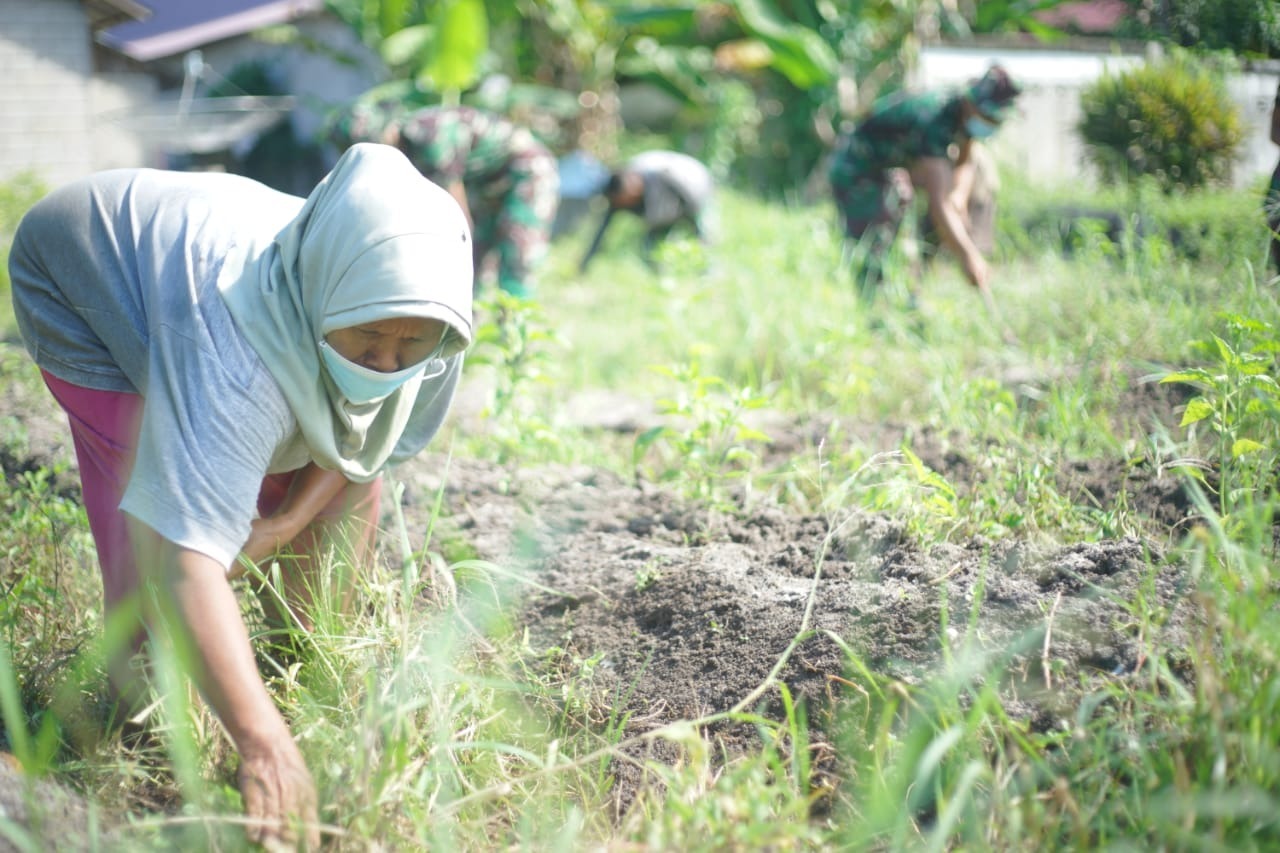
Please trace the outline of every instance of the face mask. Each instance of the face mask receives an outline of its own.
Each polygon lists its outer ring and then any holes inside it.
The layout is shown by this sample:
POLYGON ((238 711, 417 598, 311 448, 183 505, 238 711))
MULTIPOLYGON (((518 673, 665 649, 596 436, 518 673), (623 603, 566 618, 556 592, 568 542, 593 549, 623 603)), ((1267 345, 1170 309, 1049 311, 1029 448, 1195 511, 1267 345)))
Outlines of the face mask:
POLYGON ((979 116, 971 116, 965 120, 964 129, 967 135, 972 139, 978 140, 986 138, 992 135, 999 126, 979 116))
POLYGON ((424 380, 434 378, 444 372, 446 365, 440 355, 442 346, 421 362, 399 371, 387 373, 370 369, 349 360, 338 353, 325 341, 321 341, 319 346, 325 365, 339 390, 348 401, 358 404, 370 403, 384 399, 408 381, 420 375, 424 380))

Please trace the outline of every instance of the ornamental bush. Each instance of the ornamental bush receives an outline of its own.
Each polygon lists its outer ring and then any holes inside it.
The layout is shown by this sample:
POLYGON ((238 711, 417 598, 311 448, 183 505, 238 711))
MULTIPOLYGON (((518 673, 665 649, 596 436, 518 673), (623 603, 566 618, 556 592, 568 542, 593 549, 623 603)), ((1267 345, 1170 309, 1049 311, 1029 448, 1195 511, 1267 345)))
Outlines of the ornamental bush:
POLYGON ((1166 193, 1228 182, 1244 133, 1239 111, 1229 97, 1222 72, 1180 50, 1165 58, 1116 74, 1104 75, 1081 93, 1082 118, 1078 127, 1089 157, 1105 181, 1131 183, 1150 177, 1166 193))

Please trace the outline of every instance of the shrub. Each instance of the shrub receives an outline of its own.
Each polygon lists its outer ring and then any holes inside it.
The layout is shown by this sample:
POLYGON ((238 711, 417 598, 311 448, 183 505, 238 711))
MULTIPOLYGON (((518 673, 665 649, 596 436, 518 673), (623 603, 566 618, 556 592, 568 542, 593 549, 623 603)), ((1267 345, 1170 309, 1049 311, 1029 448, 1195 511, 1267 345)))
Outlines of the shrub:
POLYGON ((1280 7, 1272 0, 1162 0, 1147 13, 1129 16, 1118 28, 1115 36, 1140 40, 1168 40, 1180 45, 1212 49, 1225 49, 1246 55, 1280 57, 1280 7))
MULTIPOLYGON (((1173 256, 1222 269, 1244 258, 1260 269, 1265 262, 1268 234, 1260 225, 1257 206, 1242 202, 1242 190, 1226 187, 1169 195, 1160 192, 1151 178, 1129 187, 1111 185, 1095 187, 1081 183, 1045 186, 1017 172, 1003 172, 997 218, 997 245, 1002 258, 1037 257, 1044 252, 1074 254, 1094 248, 1113 257, 1125 250, 1126 229, 1133 228, 1132 238, 1139 241, 1156 238, 1166 243, 1173 256)), ((1246 191, 1262 196, 1261 186, 1246 191)))
POLYGON ((1081 93, 1082 118, 1078 128, 1091 160, 1106 181, 1132 182, 1150 176, 1165 193, 1227 182, 1244 134, 1240 115, 1227 94, 1222 74, 1180 50, 1168 57, 1115 75, 1105 75, 1081 93))

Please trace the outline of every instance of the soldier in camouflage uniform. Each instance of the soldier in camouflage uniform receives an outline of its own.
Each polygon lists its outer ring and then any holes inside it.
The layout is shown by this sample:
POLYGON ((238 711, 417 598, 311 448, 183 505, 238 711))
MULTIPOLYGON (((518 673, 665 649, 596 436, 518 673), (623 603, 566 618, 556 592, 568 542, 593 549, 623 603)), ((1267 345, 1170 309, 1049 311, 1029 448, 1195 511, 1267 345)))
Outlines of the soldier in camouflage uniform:
POLYGON ((972 142, 993 134, 1010 111, 1020 89, 1000 66, 992 66, 984 76, 956 93, 929 92, 893 95, 877 103, 868 115, 839 141, 829 171, 831 188, 847 237, 859 242, 864 258, 857 273, 860 292, 870 300, 883 277, 883 258, 896 239, 914 197, 913 184, 927 193, 929 217, 943 243, 958 255, 967 278, 994 310, 988 285, 989 269, 967 225, 968 197, 973 184, 972 142))
POLYGON ((535 271, 545 256, 558 201, 558 173, 555 158, 528 130, 496 115, 470 107, 429 107, 406 112, 393 105, 357 105, 337 124, 334 140, 343 147, 365 140, 397 146, 426 177, 447 189, 460 203, 472 225, 477 284, 486 261, 495 254, 499 288, 521 298, 532 294, 535 271))
MULTIPOLYGON (((1273 173, 1265 201, 1265 212, 1271 239, 1269 257, 1274 271, 1280 274, 1280 162, 1273 173)), ((1280 86, 1278 86, 1271 116, 1270 139, 1275 145, 1280 145, 1280 86)))

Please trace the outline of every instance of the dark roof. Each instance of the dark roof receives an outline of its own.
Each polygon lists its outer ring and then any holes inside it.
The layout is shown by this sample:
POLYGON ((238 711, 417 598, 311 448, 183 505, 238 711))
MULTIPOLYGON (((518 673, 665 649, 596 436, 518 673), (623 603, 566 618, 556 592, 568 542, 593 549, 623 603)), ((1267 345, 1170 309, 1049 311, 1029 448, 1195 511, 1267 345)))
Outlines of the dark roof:
POLYGON ((151 9, 136 0, 84 0, 83 4, 91 32, 96 32, 123 22, 143 19, 151 14, 151 9))
MULTIPOLYGON (((263 27, 286 22, 323 9, 325 0, 162 0, 146 0, 154 12, 145 20, 122 23, 100 34, 99 39, 102 43, 139 61, 145 61, 178 54, 216 41, 241 35, 263 27)), ((111 2, 132 2, 132 0, 111 0, 111 2)))

